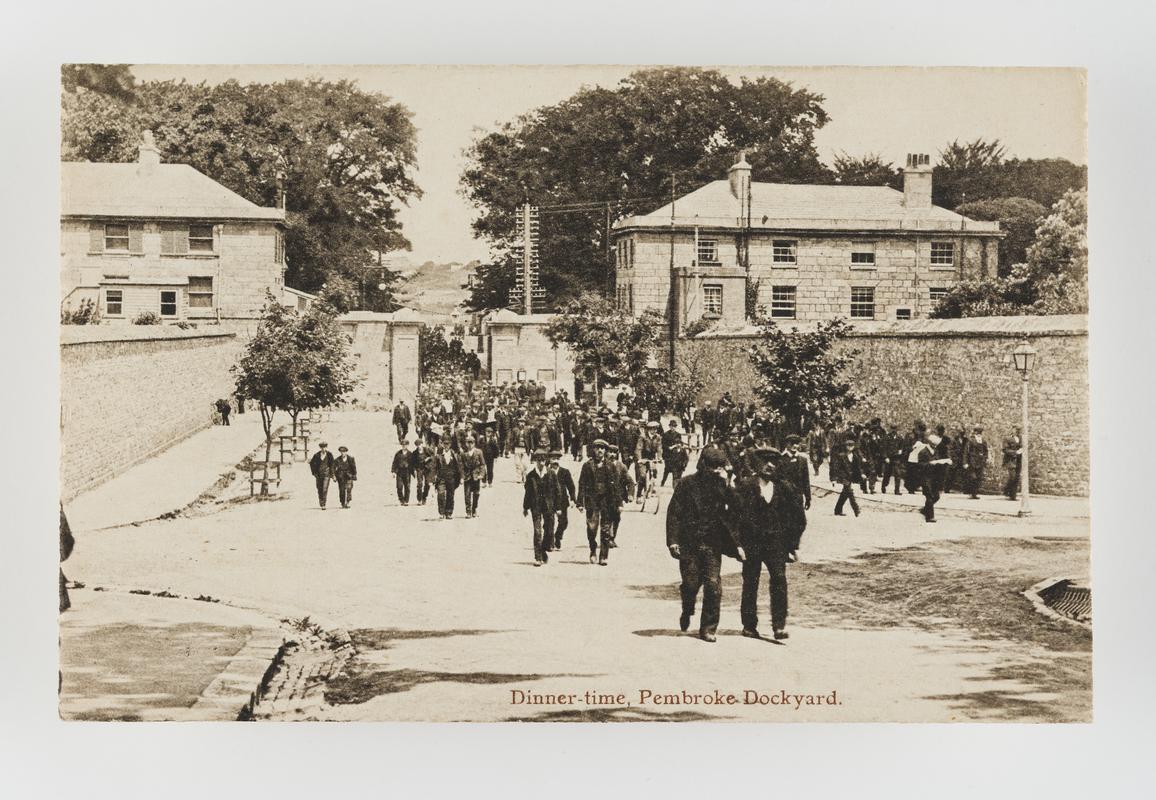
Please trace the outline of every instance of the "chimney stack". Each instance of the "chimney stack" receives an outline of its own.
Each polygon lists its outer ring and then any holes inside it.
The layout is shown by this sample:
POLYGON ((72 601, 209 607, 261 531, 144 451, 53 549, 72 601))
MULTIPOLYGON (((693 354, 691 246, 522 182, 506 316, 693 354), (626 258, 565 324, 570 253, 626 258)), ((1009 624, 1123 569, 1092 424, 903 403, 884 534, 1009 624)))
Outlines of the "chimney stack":
POLYGON ((731 166, 728 171, 728 177, 732 196, 746 204, 746 194, 750 187, 751 173, 751 165, 746 161, 745 150, 741 150, 738 162, 731 166))
POLYGON ((160 155, 155 143, 152 130, 145 130, 142 135, 142 141, 139 147, 138 170, 138 175, 145 176, 153 174, 160 163, 160 155))
POLYGON ((903 188, 904 198, 903 203, 906 208, 913 210, 930 210, 932 206, 932 168, 929 154, 908 154, 906 166, 903 171, 903 188))

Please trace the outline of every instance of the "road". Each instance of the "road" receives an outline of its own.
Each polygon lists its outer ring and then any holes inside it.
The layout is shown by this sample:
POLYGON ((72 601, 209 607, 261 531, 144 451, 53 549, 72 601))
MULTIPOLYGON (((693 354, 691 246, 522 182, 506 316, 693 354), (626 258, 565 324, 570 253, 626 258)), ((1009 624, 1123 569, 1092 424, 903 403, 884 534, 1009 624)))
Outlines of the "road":
POLYGON ((312 716, 332 720, 688 720, 833 721, 1090 720, 1091 635, 1034 615, 1027 601, 1008 590, 978 595, 976 586, 1029 585, 1057 571, 1087 573, 1087 520, 1061 520, 1049 525, 943 517, 935 526, 910 511, 869 510, 861 518, 832 516, 833 497, 815 503, 800 554, 803 563, 790 568, 793 608, 787 644, 739 637, 737 561, 724 562, 725 593, 719 641, 712 645, 678 631, 677 564, 664 550, 664 516, 627 512, 609 566, 590 565, 581 522, 575 512, 562 550, 543 568, 533 566, 530 529, 511 461, 499 461, 496 486, 483 490, 479 518, 466 520, 459 494, 457 519, 440 522, 435 505, 399 507, 387 468, 396 446, 388 415, 339 414, 320 431, 333 448, 347 443, 360 466, 352 509, 341 510, 331 489, 329 511, 319 511, 305 464, 291 467, 277 499, 228 506, 215 513, 77 533, 78 545, 68 564, 69 578, 94 586, 163 590, 187 596, 204 594, 279 618, 302 618, 349 631, 359 652, 325 690, 325 706, 312 716), (535 695, 551 695, 544 704, 521 702, 535 695))

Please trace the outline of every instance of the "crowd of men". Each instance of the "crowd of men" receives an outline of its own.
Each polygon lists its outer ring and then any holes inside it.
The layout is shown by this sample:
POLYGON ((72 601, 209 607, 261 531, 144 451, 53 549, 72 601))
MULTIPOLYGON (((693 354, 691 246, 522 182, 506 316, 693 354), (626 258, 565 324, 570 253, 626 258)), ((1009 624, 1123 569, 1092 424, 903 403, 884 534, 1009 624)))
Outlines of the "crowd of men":
MULTIPOLYGON (((787 599, 786 564, 795 561, 811 504, 811 476, 827 461, 829 480, 840 488, 833 513, 862 513, 854 492, 924 493, 924 519, 935 523, 935 505, 942 493, 959 489, 976 498, 991 454, 981 425, 948 433, 944 424, 931 429, 917 420, 906 434, 878 418, 837 429, 814 428, 806 438, 784 433, 752 404, 736 403, 728 391, 717 402, 664 414, 637 406, 628 394, 620 394, 614 410, 603 404, 572 401, 564 390, 548 398, 545 387, 533 381, 496 385, 447 376, 426 382, 413 410, 402 400, 393 410, 392 421, 399 444, 390 464, 400 505, 426 504, 432 489, 441 519, 452 519, 461 487, 467 519, 478 516, 482 489, 493 485, 497 459, 511 459, 523 496, 523 516, 531 522, 534 566, 547 565, 550 553, 562 548, 572 506, 585 522, 590 563, 607 567, 627 505, 640 502, 670 479, 673 489, 666 516, 667 548, 680 565, 682 609, 679 628, 687 630, 702 592, 699 637, 713 643, 719 620, 722 556, 743 561, 742 635, 759 638, 757 608, 762 571, 767 570, 773 638, 786 639, 787 599), (684 478, 691 450, 700 450, 696 472, 684 478), (566 453, 580 466, 577 478, 561 462, 566 453)), ((310 463, 323 509, 330 479, 337 481, 342 508, 350 506, 357 465, 344 446, 333 456, 323 441, 310 463)), ((1018 429, 1002 443, 1006 495, 1015 498, 1022 447, 1018 429)))

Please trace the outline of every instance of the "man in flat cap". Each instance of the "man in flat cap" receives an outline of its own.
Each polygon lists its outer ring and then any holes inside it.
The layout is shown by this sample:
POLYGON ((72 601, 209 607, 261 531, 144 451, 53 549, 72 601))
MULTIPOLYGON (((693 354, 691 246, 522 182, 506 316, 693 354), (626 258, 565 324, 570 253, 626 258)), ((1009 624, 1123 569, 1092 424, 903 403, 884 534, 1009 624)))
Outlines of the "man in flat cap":
POLYGON ((702 588, 703 598, 699 637, 708 642, 715 642, 721 607, 721 556, 726 555, 742 560, 745 556, 736 528, 737 497, 727 484, 726 458, 719 448, 709 447, 702 450, 696 472, 677 484, 667 510, 666 525, 666 541, 671 556, 679 560, 681 581, 680 590, 682 610, 679 621, 680 629, 685 632, 695 611, 698 592, 702 588))
POLYGON ((609 445, 605 439, 597 438, 590 442, 590 458, 583 463, 579 479, 576 506, 580 512, 585 511, 587 534, 590 552, 590 562, 594 563, 600 558, 605 563, 613 533, 613 508, 617 502, 616 497, 619 490, 617 477, 606 461, 606 455, 609 445))
POLYGON ((844 516, 844 507, 848 502, 857 518, 861 513, 854 492, 854 486, 862 481, 863 473, 862 462, 856 448, 856 437, 849 436, 844 439, 841 447, 833 448, 829 465, 830 482, 841 485, 841 491, 835 506, 834 515, 844 516))
POLYGON ((357 478, 356 460, 348 454, 348 447, 343 445, 338 447, 339 455, 334 460, 333 475, 338 485, 341 507, 346 509, 350 507, 352 496, 352 487, 357 478))
POLYGON ((534 451, 532 455, 533 468, 527 472, 524 482, 523 515, 531 517, 533 526, 533 546, 535 566, 540 566, 548 562, 548 551, 553 549, 556 502, 558 496, 556 477, 550 474, 546 469, 547 451, 541 448, 534 451))
POLYGON ((315 479, 318 501, 321 509, 325 511, 329 483, 333 477, 334 459, 332 453, 327 450, 328 444, 323 441, 318 444, 318 450, 310 460, 310 470, 315 479))
POLYGON ((437 447, 437 452, 434 459, 433 480, 436 492, 439 514, 442 519, 451 519, 453 515, 455 502, 455 493, 462 480, 461 462, 457 453, 443 440, 439 440, 437 447))
POLYGON ((477 445, 475 434, 471 433, 467 435, 465 448, 460 455, 467 518, 476 518, 481 483, 486 477, 486 467, 484 455, 477 445))
POLYGON ((803 503, 804 509, 809 509, 811 504, 810 477, 808 459, 800 450, 802 441, 800 436, 793 434, 786 436, 785 447, 780 465, 780 471, 783 479, 790 481, 794 485, 797 494, 803 503))
POLYGON ((399 503, 403 506, 408 506, 410 495, 410 488, 415 466, 414 453, 409 450, 409 441, 403 438, 394 456, 391 467, 391 474, 395 477, 396 491, 399 503))
POLYGON ((563 536, 568 526, 568 506, 577 499, 577 490, 571 472, 559 463, 563 452, 555 450, 548 454, 549 463, 548 470, 554 477, 557 485, 557 499, 555 505, 556 520, 554 532, 553 550, 561 550, 563 536))
MULTIPOLYGON (((796 553, 806 522, 803 503, 792 481, 785 476, 781 467, 787 465, 774 450, 760 452, 763 458, 756 468, 756 474, 739 482, 736 488, 738 498, 740 539, 746 556, 742 566, 743 582, 741 606, 742 636, 759 639, 757 607, 761 575, 764 565, 768 571, 771 617, 774 640, 787 639, 786 625, 788 602, 786 564, 796 560, 796 553)), ((802 465, 805 473, 807 465, 804 460, 802 465)))
POLYGON ((641 502, 648 486, 653 479, 657 477, 657 471, 656 462, 661 460, 662 444, 662 438, 659 430, 661 425, 656 421, 652 420, 645 424, 645 431, 638 440, 634 451, 636 466, 637 491, 635 499, 641 502))
POLYGON ((970 499, 978 499, 978 492, 982 482, 989 455, 988 445, 983 435, 983 426, 975 425, 972 433, 965 442, 963 452, 963 488, 969 495, 970 499))

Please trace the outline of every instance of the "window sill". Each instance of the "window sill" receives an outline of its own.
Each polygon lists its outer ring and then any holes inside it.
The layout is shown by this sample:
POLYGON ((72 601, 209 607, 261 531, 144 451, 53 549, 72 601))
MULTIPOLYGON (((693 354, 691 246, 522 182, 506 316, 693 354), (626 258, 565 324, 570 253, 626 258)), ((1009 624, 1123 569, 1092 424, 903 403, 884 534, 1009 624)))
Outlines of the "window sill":
POLYGON ((856 264, 854 265, 850 265, 850 270, 861 271, 877 271, 877 265, 862 265, 856 264))
POLYGON ((94 251, 87 254, 90 256, 94 256, 120 258, 143 257, 145 253, 136 253, 125 251, 106 251, 94 251))
POLYGON ((928 268, 932 271, 943 272, 952 272, 956 271, 956 267, 953 265, 948 266, 946 265, 932 265, 928 268))
POLYGON ((215 259, 219 259, 219 254, 215 253, 189 253, 181 254, 161 253, 161 259, 192 259, 196 260, 215 259))

